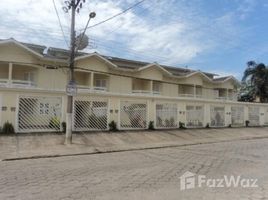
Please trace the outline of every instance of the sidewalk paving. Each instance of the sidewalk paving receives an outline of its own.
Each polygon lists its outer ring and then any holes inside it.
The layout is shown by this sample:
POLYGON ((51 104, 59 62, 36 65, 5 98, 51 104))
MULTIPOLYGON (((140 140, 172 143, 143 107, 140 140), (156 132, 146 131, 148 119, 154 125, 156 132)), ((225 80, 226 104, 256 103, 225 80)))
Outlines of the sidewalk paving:
POLYGON ((64 134, 19 134, 10 136, 4 135, 0 136, 0 160, 24 159, 29 158, 49 157, 60 156, 112 152, 134 150, 142 149, 159 148, 208 143, 214 143, 226 141, 241 140, 264 138, 268 138, 268 127, 258 127, 254 128, 241 128, 201 129, 169 130, 147 131, 128 131, 112 133, 108 132, 83 133, 73 134, 73 141, 72 145, 64 145, 64 134))

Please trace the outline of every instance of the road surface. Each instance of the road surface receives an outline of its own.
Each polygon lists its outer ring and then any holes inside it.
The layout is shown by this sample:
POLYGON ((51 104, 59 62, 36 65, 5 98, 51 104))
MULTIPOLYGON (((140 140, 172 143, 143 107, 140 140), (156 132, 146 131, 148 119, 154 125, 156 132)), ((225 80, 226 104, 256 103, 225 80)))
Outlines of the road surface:
POLYGON ((123 199, 149 199, 158 200, 199 199, 268 199, 268 139, 256 139, 254 140, 246 140, 170 148, 134 151, 89 155, 26 160, 8 161, 0 161, 0 199, 6 200, 13 199, 29 200, 46 199, 52 200, 83 199, 88 200, 101 199, 114 199, 118 200, 123 199), (208 187, 205 182, 199 187, 195 181, 195 188, 183 190, 181 190, 181 181, 180 176, 188 171, 197 175, 194 176, 196 182, 198 174, 203 176, 202 180, 213 179, 222 179, 224 175, 228 178, 233 175, 236 179, 239 176, 247 180, 256 180, 257 187, 249 187, 245 188, 240 185, 237 187, 224 185, 224 187, 208 187))

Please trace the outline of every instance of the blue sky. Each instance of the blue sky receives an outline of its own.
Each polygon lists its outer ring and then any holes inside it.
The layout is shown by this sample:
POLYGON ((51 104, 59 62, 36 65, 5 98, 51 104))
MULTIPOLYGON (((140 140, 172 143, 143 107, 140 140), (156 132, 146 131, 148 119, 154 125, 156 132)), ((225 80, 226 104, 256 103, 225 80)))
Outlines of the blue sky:
MULTIPOLYGON (((96 51, 102 54, 159 63, 181 67, 186 66, 190 68, 226 75, 233 75, 240 79, 246 66, 247 61, 254 60, 268 64, 268 38, 267 34, 268 8, 267 0, 147 0, 134 9, 104 24, 91 28, 87 32, 91 42, 86 51, 91 52, 96 51)), ((63 48, 68 48, 63 38, 55 12, 52 0, 41 0, 37 1, 29 0, 1 0, 0 5, 1 18, 0 23, 0 38, 3 39, 12 37, 20 41, 34 43, 63 48)), ((90 26, 118 13, 139 0, 87 0, 82 10, 77 16, 77 30, 82 30, 87 20, 89 12, 94 11, 98 14, 90 23, 90 26)), ((61 8, 64 4, 64 0, 55 0, 63 26, 67 42, 69 42, 70 13, 64 13, 61 8)))

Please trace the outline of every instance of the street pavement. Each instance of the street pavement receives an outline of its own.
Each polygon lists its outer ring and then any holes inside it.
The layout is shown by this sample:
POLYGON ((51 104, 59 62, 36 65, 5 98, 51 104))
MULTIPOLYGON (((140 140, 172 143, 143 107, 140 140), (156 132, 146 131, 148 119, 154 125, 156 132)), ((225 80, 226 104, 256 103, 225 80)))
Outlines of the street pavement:
POLYGON ((53 158, 31 159, 11 161, 0 161, 0 200, 14 200, 12 199, 29 200, 46 199, 53 200, 81 199, 88 200, 123 200, 127 199, 160 200, 199 199, 230 199, 239 200, 237 199, 259 200, 268 199, 268 139, 264 138, 263 139, 241 140, 226 142, 156 149, 139 150, 122 152, 62 157, 53 158), (258 187, 250 188, 236 187, 224 187, 216 188, 203 186, 197 188, 182 190, 180 188, 180 176, 188 171, 200 175, 204 175, 208 178, 220 178, 224 176, 239 176, 246 178, 257 179, 257 183, 258 187))
POLYGON ((268 138, 268 127, 253 127, 249 128, 229 128, 189 129, 166 130, 148 131, 124 131, 113 133, 109 132, 81 133, 73 134, 73 141, 72 145, 64 145, 65 134, 50 134, 46 133, 5 135, 0 135, 0 160, 36 157, 47 157, 83 154, 89 154, 109 152, 156 148, 171 147, 188 145, 206 143, 213 143, 225 141, 246 140, 255 138, 268 138))

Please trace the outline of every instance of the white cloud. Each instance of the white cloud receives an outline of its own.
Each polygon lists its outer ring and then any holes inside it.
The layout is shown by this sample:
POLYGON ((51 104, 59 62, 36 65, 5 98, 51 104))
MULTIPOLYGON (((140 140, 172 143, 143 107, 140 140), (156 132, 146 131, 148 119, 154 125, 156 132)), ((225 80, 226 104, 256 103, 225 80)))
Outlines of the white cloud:
MULTIPOLYGON (((134 9, 108 22, 87 31, 88 35, 95 40, 98 47, 98 51, 119 56, 137 57, 146 60, 169 64, 188 63, 198 55, 213 51, 220 46, 227 46, 234 45, 238 42, 236 36, 241 32, 234 22, 234 13, 227 13, 214 19, 203 14, 197 6, 198 0, 190 1, 183 0, 179 1, 172 0, 168 1, 152 0, 145 2, 134 9)), ((7 38, 12 37, 27 42, 33 42, 43 44, 50 46, 57 46, 66 48, 53 6, 52 0, 40 0, 36 1, 30 0, 0 0, 0 7, 1 17, 0 28, 6 32, 0 32, 0 38, 7 38)), ((137 1, 131 0, 124 1, 108 0, 102 1, 92 0, 86 2, 77 17, 77 29, 82 29, 87 21, 89 12, 94 11, 98 14, 90 23, 91 25, 101 21, 120 12, 137 1)), ((69 23, 70 15, 63 12, 61 8, 64 5, 63 0, 55 0, 68 41, 69 39, 69 23)), ((252 0, 244 0, 245 2, 240 6, 236 12, 243 14, 250 12, 253 5, 252 0)))

